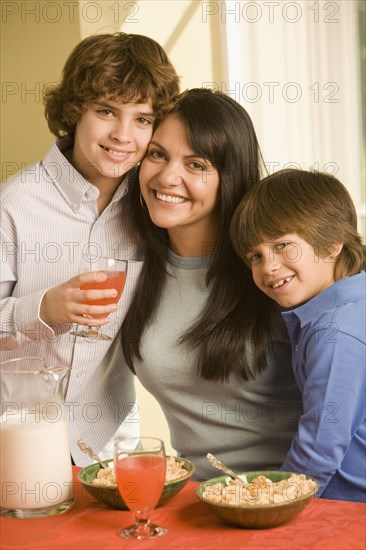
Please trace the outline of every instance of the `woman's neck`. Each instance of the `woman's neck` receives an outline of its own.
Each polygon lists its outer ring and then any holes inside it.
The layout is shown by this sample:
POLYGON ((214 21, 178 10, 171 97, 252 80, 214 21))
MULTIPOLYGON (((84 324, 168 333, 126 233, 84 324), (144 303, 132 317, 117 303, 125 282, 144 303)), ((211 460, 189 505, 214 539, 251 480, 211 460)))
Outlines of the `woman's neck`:
POLYGON ((205 233, 205 235, 192 231, 187 231, 182 228, 178 228, 168 229, 169 241, 169 248, 177 255, 183 257, 198 257, 211 255, 215 246, 217 229, 215 226, 214 230, 205 233))
POLYGON ((214 243, 202 243, 195 246, 186 246, 186 243, 182 244, 178 247, 176 246, 170 241, 169 247, 175 254, 181 257, 191 258, 192 257, 199 257, 208 255, 212 254, 214 243))

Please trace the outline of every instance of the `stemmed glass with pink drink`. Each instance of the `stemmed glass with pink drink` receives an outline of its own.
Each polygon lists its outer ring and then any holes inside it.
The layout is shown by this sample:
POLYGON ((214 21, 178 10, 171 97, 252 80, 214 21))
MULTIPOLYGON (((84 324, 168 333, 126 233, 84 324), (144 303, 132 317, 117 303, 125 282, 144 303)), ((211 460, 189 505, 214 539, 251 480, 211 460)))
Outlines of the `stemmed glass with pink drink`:
MULTIPOLYGON (((121 297, 126 281, 128 265, 128 260, 122 260, 111 257, 107 257, 94 255, 84 255, 79 269, 79 273, 94 272, 101 271, 105 273, 106 277, 105 281, 86 283, 80 286, 80 290, 100 290, 115 289, 117 293, 116 297, 89 300, 82 302, 91 305, 98 305, 103 306, 117 303, 121 297)), ((111 337, 100 332, 100 327, 91 324, 71 332, 72 335, 95 340, 112 340, 111 337)), ((99 319, 107 317, 107 314, 94 314, 89 316, 90 319, 99 319)))
POLYGON ((136 523, 129 527, 119 530, 118 534, 124 538, 138 540, 151 539, 166 534, 167 529, 150 523, 150 514, 157 504, 163 491, 166 473, 166 460, 164 444, 160 439, 149 437, 136 437, 134 438, 119 438, 114 445, 114 468, 119 492, 128 508, 134 513, 136 523))

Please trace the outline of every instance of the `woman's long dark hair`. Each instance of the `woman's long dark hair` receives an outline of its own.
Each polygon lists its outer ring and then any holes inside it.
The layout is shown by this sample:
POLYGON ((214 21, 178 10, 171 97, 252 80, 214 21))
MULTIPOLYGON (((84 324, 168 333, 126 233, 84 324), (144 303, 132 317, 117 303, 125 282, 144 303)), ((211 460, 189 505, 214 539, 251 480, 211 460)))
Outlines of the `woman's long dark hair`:
MULTIPOLYGON (((219 173, 218 209, 220 225, 206 276, 206 283, 210 290, 206 305, 199 318, 176 344, 184 344, 198 351, 197 373, 206 380, 226 381, 234 372, 246 381, 265 367, 269 341, 269 331, 273 306, 254 285, 251 273, 234 251, 229 235, 230 222, 234 211, 243 196, 260 178, 261 154, 253 125, 249 116, 241 105, 221 92, 213 92, 207 89, 195 89, 185 92, 170 113, 177 115, 186 125, 193 150, 197 155, 210 161, 219 173)), ((133 358, 141 359, 140 348, 141 337, 145 329, 154 319, 168 274, 166 270, 169 242, 167 230, 155 226, 141 204, 139 185, 134 185, 131 195, 131 212, 145 246, 145 261, 134 298, 121 329, 122 345, 127 363, 134 372, 133 358)))

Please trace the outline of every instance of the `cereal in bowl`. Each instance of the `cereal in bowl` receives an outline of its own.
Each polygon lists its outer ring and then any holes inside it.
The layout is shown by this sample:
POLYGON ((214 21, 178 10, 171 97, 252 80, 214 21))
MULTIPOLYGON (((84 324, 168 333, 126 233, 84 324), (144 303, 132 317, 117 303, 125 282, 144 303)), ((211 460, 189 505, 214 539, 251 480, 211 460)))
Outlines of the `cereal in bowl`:
POLYGON ((182 466, 181 462, 177 461, 174 456, 168 456, 166 460, 166 482, 176 480, 181 478, 187 474, 187 470, 182 466))
MULTIPOLYGON (((166 477, 165 482, 169 482, 174 480, 178 480, 187 474, 187 470, 183 467, 179 461, 175 460, 175 456, 168 456, 166 459, 166 477)), ((97 476, 91 483, 96 486, 101 487, 111 487, 117 485, 115 480, 113 468, 106 467, 108 468, 102 468, 97 472, 97 476)))
POLYGON ((316 488, 316 483, 302 474, 291 474, 288 478, 277 482, 274 482, 262 475, 257 476, 252 482, 244 485, 237 481, 231 480, 225 485, 218 483, 206 486, 202 496, 206 499, 217 504, 244 505, 263 505, 276 504, 293 501, 301 498, 311 492, 316 488))

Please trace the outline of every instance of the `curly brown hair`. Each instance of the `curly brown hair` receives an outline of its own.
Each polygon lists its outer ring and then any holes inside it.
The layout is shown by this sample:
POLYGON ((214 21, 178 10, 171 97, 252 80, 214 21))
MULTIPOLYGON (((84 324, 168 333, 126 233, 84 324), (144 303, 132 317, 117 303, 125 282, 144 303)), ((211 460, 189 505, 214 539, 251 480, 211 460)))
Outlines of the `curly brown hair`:
POLYGON ((358 273, 366 267, 366 248, 357 230, 357 217, 354 205, 350 195, 344 185, 337 179, 328 173, 314 172, 292 169, 285 169, 268 176, 252 187, 242 200, 235 212, 232 220, 230 234, 233 245, 238 254, 245 260, 246 255, 252 246, 256 246, 268 239, 276 239, 288 233, 296 233, 314 248, 318 255, 323 258, 331 254, 335 244, 340 243, 344 245, 336 260, 334 278, 338 280, 358 273))
POLYGON ((150 98, 152 99, 154 112, 159 121, 173 106, 179 95, 179 79, 173 66, 162 47, 154 40, 145 36, 119 32, 112 34, 93 35, 86 38, 75 47, 65 64, 60 85, 47 87, 44 94, 45 114, 50 131, 57 137, 74 134, 76 125, 85 109, 87 103, 93 102, 102 97, 114 101, 145 103, 150 98))

